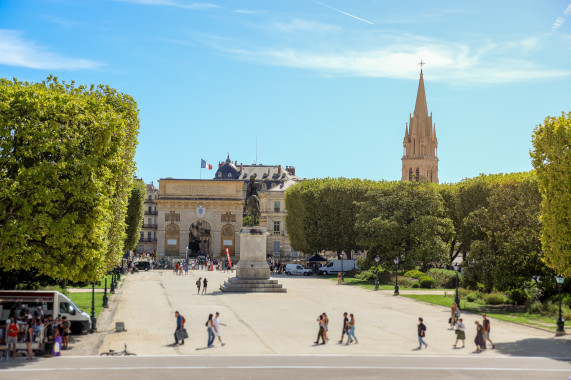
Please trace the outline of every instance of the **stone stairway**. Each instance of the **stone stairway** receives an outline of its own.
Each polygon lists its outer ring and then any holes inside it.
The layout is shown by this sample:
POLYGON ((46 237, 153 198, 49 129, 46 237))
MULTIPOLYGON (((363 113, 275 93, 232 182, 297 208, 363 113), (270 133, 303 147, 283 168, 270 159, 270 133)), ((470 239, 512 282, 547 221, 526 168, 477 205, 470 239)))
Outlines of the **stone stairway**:
POLYGON ((246 279, 242 278, 232 277, 223 283, 225 284, 220 285, 220 290, 224 292, 243 292, 247 293, 252 292, 261 292, 282 293, 286 293, 287 289, 282 287, 282 284, 279 284, 277 280, 267 279, 246 279))

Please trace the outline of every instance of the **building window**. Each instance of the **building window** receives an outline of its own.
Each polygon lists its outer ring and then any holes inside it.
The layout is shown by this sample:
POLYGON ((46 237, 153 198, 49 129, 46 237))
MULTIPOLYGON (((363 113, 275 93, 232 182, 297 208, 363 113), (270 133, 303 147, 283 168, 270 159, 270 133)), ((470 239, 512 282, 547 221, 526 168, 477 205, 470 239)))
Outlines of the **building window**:
POLYGON ((263 183, 262 181, 261 186, 261 190, 266 190, 266 183, 263 183))
POLYGON ((142 241, 144 238, 144 233, 142 232, 140 232, 140 240, 142 241))
POLYGON ((280 203, 279 201, 275 201, 274 204, 274 212, 279 213, 280 211, 280 203))
POLYGON ((216 175, 220 178, 222 177, 222 173, 220 172, 216 175))
POLYGON ((227 178, 232 178, 232 174, 230 173, 229 172, 227 176, 229 177, 227 178))
POLYGON ((420 173, 419 168, 416 168, 416 176, 415 180, 418 182, 420 177, 420 173))
POLYGON ((274 234, 280 234, 280 223, 279 221, 275 221, 274 224, 274 234))
POLYGON ((409 168, 409 181, 412 181, 413 179, 413 173, 412 168, 409 168))
POLYGON ((433 182, 433 173, 431 169, 430 174, 430 181, 433 182))
POLYGON ((273 246, 274 244, 273 251, 275 253, 279 253, 280 251, 280 241, 274 241, 274 242, 273 246))
POLYGON ((147 235, 149 243, 152 239, 152 233, 149 231, 147 235))

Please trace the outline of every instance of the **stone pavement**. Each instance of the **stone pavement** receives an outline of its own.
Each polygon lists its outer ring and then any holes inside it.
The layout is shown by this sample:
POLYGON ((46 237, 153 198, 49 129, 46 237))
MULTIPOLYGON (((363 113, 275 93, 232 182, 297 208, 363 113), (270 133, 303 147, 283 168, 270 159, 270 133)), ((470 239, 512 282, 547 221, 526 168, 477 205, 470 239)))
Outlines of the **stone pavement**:
POLYGON ((455 338, 447 323, 450 312, 447 308, 352 286, 338 286, 335 282, 319 277, 280 277, 279 281, 288 289, 288 293, 276 294, 226 294, 218 290, 220 284, 233 274, 219 272, 191 271, 188 276, 176 276, 170 270, 142 272, 127 276, 124 286, 113 296, 112 309, 103 311, 98 324, 100 333, 79 338, 70 351, 64 352, 64 356, 91 355, 111 349, 120 350, 126 344, 129 351, 141 355, 334 354, 352 355, 375 354, 439 355, 458 356, 518 356, 571 357, 571 339, 554 339, 552 333, 492 319, 491 339, 496 343, 496 350, 489 349, 481 354, 474 354, 475 320, 481 320, 480 316, 468 314, 463 315, 467 330, 466 349, 452 349, 455 338), (214 348, 206 348, 207 336, 205 324, 208 314, 220 311, 220 321, 228 326, 222 328, 223 347, 217 342, 214 348), (358 344, 339 345, 343 311, 355 314, 358 344), (181 346, 171 346, 176 323, 173 315, 177 309, 187 320, 186 327, 191 337, 181 346), (313 344, 318 332, 317 316, 325 311, 330 319, 328 344, 317 346, 313 344), (416 325, 419 315, 426 320, 428 349, 418 352, 416 325), (209 290, 207 295, 197 295, 195 281, 199 277, 208 277, 209 290), (114 333, 113 329, 117 321, 125 322, 126 332, 114 333))

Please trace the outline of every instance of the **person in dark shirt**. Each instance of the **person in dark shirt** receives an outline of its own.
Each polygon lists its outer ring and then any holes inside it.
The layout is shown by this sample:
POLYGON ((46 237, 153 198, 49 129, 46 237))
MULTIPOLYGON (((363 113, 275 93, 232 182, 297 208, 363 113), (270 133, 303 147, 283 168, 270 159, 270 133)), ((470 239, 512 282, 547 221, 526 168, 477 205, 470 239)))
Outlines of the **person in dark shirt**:
POLYGON ((426 326, 423 323, 423 318, 419 317, 419 324, 417 325, 418 331, 418 337, 419 345, 418 349, 421 349, 423 344, 424 344, 425 348, 427 348, 427 344, 424 340, 426 330, 426 326))

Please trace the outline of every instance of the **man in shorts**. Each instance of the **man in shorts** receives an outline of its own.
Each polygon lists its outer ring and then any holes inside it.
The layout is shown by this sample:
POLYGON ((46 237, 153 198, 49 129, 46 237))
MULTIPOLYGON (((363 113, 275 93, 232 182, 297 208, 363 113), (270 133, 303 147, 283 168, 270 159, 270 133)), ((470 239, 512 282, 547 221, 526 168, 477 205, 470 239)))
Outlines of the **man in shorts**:
POLYGON ((490 322, 485 313, 481 316, 483 317, 483 321, 482 325, 484 330, 484 337, 487 341, 491 343, 493 349, 495 348, 495 344, 491 341, 490 336, 490 322))
POLYGON ((219 322, 219 312, 216 312, 214 322, 215 331, 215 335, 218 337, 219 341, 223 347, 225 344, 221 341, 220 330, 220 325, 225 326, 227 325, 219 322))
POLYGON ((14 317, 13 316, 10 320, 8 327, 8 335, 6 339, 6 344, 8 352, 9 354, 10 350, 10 346, 12 346, 12 357, 15 357, 16 353, 17 335, 18 337, 19 328, 14 317))
POLYGON ((69 341, 69 337, 70 329, 71 325, 66 316, 64 316, 63 315, 61 324, 62 340, 62 346, 63 350, 67 350, 69 341))

